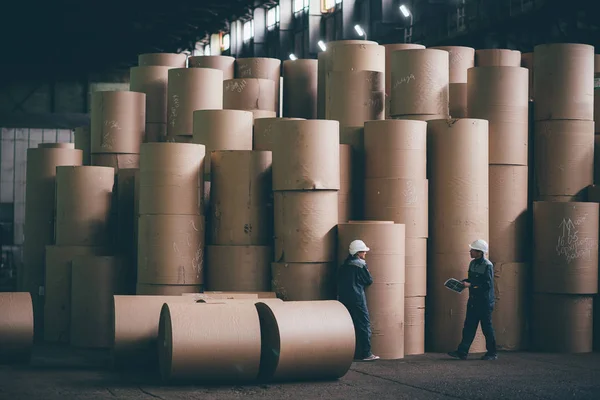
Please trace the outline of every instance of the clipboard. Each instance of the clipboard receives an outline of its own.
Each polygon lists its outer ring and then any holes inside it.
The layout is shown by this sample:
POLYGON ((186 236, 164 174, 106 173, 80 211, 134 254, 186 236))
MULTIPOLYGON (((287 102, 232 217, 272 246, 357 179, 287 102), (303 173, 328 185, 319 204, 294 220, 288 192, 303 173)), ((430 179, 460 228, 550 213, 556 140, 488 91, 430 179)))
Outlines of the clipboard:
POLYGON ((452 278, 449 278, 444 284, 444 286, 450 290, 455 291, 453 292, 461 293, 465 288, 464 284, 456 279, 452 278))

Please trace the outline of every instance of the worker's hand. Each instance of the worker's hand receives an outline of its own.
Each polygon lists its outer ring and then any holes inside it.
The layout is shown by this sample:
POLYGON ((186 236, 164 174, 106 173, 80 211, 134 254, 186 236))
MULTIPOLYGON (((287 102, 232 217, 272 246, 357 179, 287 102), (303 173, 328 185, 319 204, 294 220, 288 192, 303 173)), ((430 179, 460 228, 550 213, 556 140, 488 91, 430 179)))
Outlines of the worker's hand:
POLYGON ((462 282, 465 288, 469 288, 471 285, 471 283, 469 282, 464 281, 462 282))

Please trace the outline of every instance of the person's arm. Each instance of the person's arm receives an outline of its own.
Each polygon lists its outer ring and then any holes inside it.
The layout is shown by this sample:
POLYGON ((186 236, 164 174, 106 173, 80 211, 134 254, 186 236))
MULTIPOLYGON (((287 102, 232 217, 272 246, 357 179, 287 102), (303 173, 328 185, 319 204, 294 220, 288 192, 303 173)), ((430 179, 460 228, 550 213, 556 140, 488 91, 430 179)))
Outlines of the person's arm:
POLYGON ((493 265, 487 265, 486 273, 482 280, 481 284, 476 287, 480 290, 484 291, 488 291, 492 286, 494 273, 493 272, 493 265))
POLYGON ((365 267, 358 269, 358 278, 360 283, 364 286, 368 286, 372 284, 373 280, 369 270, 365 267))

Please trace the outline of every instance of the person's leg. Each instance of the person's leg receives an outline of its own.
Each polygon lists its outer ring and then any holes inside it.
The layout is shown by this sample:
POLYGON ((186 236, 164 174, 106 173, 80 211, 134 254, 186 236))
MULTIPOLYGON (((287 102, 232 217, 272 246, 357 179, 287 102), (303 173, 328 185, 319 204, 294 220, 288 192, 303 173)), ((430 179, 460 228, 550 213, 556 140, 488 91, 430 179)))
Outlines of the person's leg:
POLYGON ((360 345, 360 350, 359 357, 363 359, 368 357, 372 355, 371 350, 371 330, 369 314, 366 305, 358 305, 354 311, 356 318, 354 321, 357 337, 357 341, 360 345))
POLYGON ((486 344, 487 354, 482 358, 487 359, 495 359, 497 356, 497 348, 496 343, 495 332, 492 323, 492 310, 490 306, 486 308, 482 309, 480 315, 482 330, 486 340, 486 344))
POLYGON ((468 355, 470 347, 475 337, 478 325, 480 320, 476 307, 472 304, 467 304, 467 312, 463 328, 462 335, 462 340, 457 349, 457 353, 464 356, 468 355))

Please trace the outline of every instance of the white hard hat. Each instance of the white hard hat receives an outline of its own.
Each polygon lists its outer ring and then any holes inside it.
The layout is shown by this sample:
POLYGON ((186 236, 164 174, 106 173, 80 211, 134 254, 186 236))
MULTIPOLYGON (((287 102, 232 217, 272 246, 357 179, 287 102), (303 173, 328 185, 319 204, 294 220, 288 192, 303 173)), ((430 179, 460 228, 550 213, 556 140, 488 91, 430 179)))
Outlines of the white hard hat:
POLYGON ((370 251, 370 250, 362 240, 355 240, 350 243, 349 247, 349 251, 350 255, 354 255, 359 252, 366 252, 370 251))
POLYGON ((487 253, 489 249, 488 244, 487 242, 481 239, 478 239, 473 242, 469 245, 470 249, 481 251, 484 253, 487 253))

